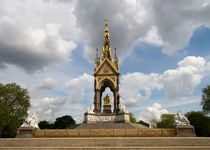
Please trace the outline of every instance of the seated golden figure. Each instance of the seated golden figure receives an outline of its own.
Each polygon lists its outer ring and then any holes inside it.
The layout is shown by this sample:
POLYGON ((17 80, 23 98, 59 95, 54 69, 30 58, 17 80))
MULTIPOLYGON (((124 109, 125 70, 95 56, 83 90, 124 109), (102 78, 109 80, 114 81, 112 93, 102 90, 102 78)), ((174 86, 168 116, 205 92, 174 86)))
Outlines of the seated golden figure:
POLYGON ((104 105, 110 105, 110 96, 109 98, 108 93, 104 98, 104 105))

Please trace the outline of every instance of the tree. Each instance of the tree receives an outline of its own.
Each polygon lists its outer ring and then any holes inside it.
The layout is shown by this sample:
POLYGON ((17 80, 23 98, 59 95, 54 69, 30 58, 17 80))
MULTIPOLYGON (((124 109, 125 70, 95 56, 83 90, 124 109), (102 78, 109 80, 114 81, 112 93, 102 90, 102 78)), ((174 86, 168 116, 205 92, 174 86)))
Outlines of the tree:
POLYGON ((206 86, 208 87, 202 89, 202 98, 201 102, 202 108, 205 113, 210 113, 210 85, 206 86))
POLYGON ((149 123, 142 121, 144 120, 139 120, 138 124, 141 124, 147 127, 149 127, 149 123))
POLYGON ((28 115, 27 112, 30 106, 30 98, 27 90, 22 88, 18 85, 15 83, 10 83, 5 85, 1 84, 0 85, 0 129, 1 137, 14 137, 16 134, 17 130, 20 126, 23 121, 27 116, 28 115))
POLYGON ((151 127, 153 128, 157 128, 157 126, 158 120, 153 118, 151 121, 151 127))
POLYGON ((1 136, 1 132, 4 127, 9 123, 9 110, 7 106, 0 104, 0 138, 1 136))
POLYGON ((76 124, 75 120, 70 116, 66 115, 58 118, 56 118, 55 124, 54 122, 54 127, 57 129, 65 129, 70 127, 76 125, 76 124))
POLYGON ((162 114, 159 122, 157 122, 157 128, 173 128, 174 122, 174 116, 176 115, 172 114, 162 114))
POLYGON ((131 124, 132 123, 136 123, 136 119, 132 113, 129 113, 130 119, 131 124))
POLYGON ((54 129, 54 123, 52 123, 45 121, 40 121, 38 124, 39 128, 42 129, 54 129))
POLYGON ((185 114, 186 118, 187 117, 191 124, 192 125, 194 126, 195 132, 197 136, 202 136, 206 137, 207 135, 209 138, 210 134, 210 117, 207 116, 204 112, 200 111, 192 111, 185 114))

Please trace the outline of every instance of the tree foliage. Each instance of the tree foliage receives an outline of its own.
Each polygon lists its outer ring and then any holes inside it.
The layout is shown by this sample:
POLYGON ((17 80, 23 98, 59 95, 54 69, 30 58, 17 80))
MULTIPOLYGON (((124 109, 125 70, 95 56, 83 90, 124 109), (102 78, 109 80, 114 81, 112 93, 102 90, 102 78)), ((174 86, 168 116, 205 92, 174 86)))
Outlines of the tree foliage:
POLYGON ((210 113, 210 85, 206 86, 208 87, 202 89, 202 97, 201 102, 202 108, 205 113, 210 113))
POLYGON ((0 132, 4 127, 5 126, 9 123, 9 110, 7 106, 0 104, 0 132))
POLYGON ((70 127, 76 125, 76 124, 75 120, 70 116, 66 115, 58 118, 57 117, 55 122, 54 125, 57 130, 58 129, 65 129, 70 127))
POLYGON ((18 85, 15 83, 10 83, 5 85, 1 84, 0 85, 0 133, 2 137, 14 137, 16 134, 17 130, 23 121, 26 116, 27 118, 27 112, 30 106, 30 98, 27 90, 22 88, 18 85))
POLYGON ((46 121, 40 121, 38 124, 40 129, 64 129, 72 127, 76 125, 76 123, 74 119, 70 116, 68 115, 67 115, 60 117, 56 118, 56 121, 54 123, 46 121))
POLYGON ((153 120, 152 118, 150 123, 152 128, 157 128, 157 126, 158 120, 153 118, 153 120))
POLYGON ((132 113, 129 113, 130 119, 131 124, 132 123, 136 123, 136 119, 132 113))
POLYGON ((39 128, 42 129, 54 129, 54 123, 53 123, 46 121, 40 121, 38 124, 39 128))
POLYGON ((172 114, 162 114, 160 119, 161 120, 157 122, 157 128, 173 128, 174 122, 174 116, 176 115, 172 114))
POLYGON ((202 136, 206 137, 207 135, 209 138, 210 134, 210 117, 207 116, 204 112, 200 111, 192 111, 185 114, 186 118, 187 117, 191 124, 192 125, 194 126, 195 132, 197 136, 202 136))
POLYGON ((142 121, 144 120, 139 120, 138 124, 141 124, 147 127, 149 127, 149 123, 142 121))

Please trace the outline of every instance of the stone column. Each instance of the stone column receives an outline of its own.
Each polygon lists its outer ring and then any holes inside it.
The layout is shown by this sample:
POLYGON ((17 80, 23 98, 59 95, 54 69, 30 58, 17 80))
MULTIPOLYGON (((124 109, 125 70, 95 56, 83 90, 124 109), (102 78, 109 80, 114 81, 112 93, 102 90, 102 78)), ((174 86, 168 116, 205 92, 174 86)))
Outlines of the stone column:
POLYGON ((95 90, 95 101, 94 105, 95 105, 94 111, 96 112, 100 112, 100 108, 101 110, 100 105, 101 105, 100 102, 100 90, 95 90))
POLYGON ((115 89, 113 93, 114 95, 114 113, 117 113, 119 109, 118 96, 118 89, 115 89))

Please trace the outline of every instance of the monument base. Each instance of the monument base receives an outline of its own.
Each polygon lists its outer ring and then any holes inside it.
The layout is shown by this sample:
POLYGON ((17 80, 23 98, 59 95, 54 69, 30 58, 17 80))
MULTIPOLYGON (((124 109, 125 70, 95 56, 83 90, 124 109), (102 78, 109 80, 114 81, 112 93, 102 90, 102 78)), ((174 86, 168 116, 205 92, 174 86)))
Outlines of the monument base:
POLYGON ((111 105, 103 105, 103 113, 112 113, 111 109, 111 105))
POLYGON ((29 138, 33 137, 33 132, 36 128, 29 126, 27 127, 20 127, 17 132, 17 136, 15 137, 20 138, 29 138))
POLYGON ((119 114, 113 113, 87 113, 87 111, 84 115, 84 122, 82 123, 130 123, 130 118, 129 113, 117 113, 119 114))
POLYGON ((177 136, 182 137, 195 137, 196 136, 194 128, 192 125, 177 125, 176 128, 177 136))

